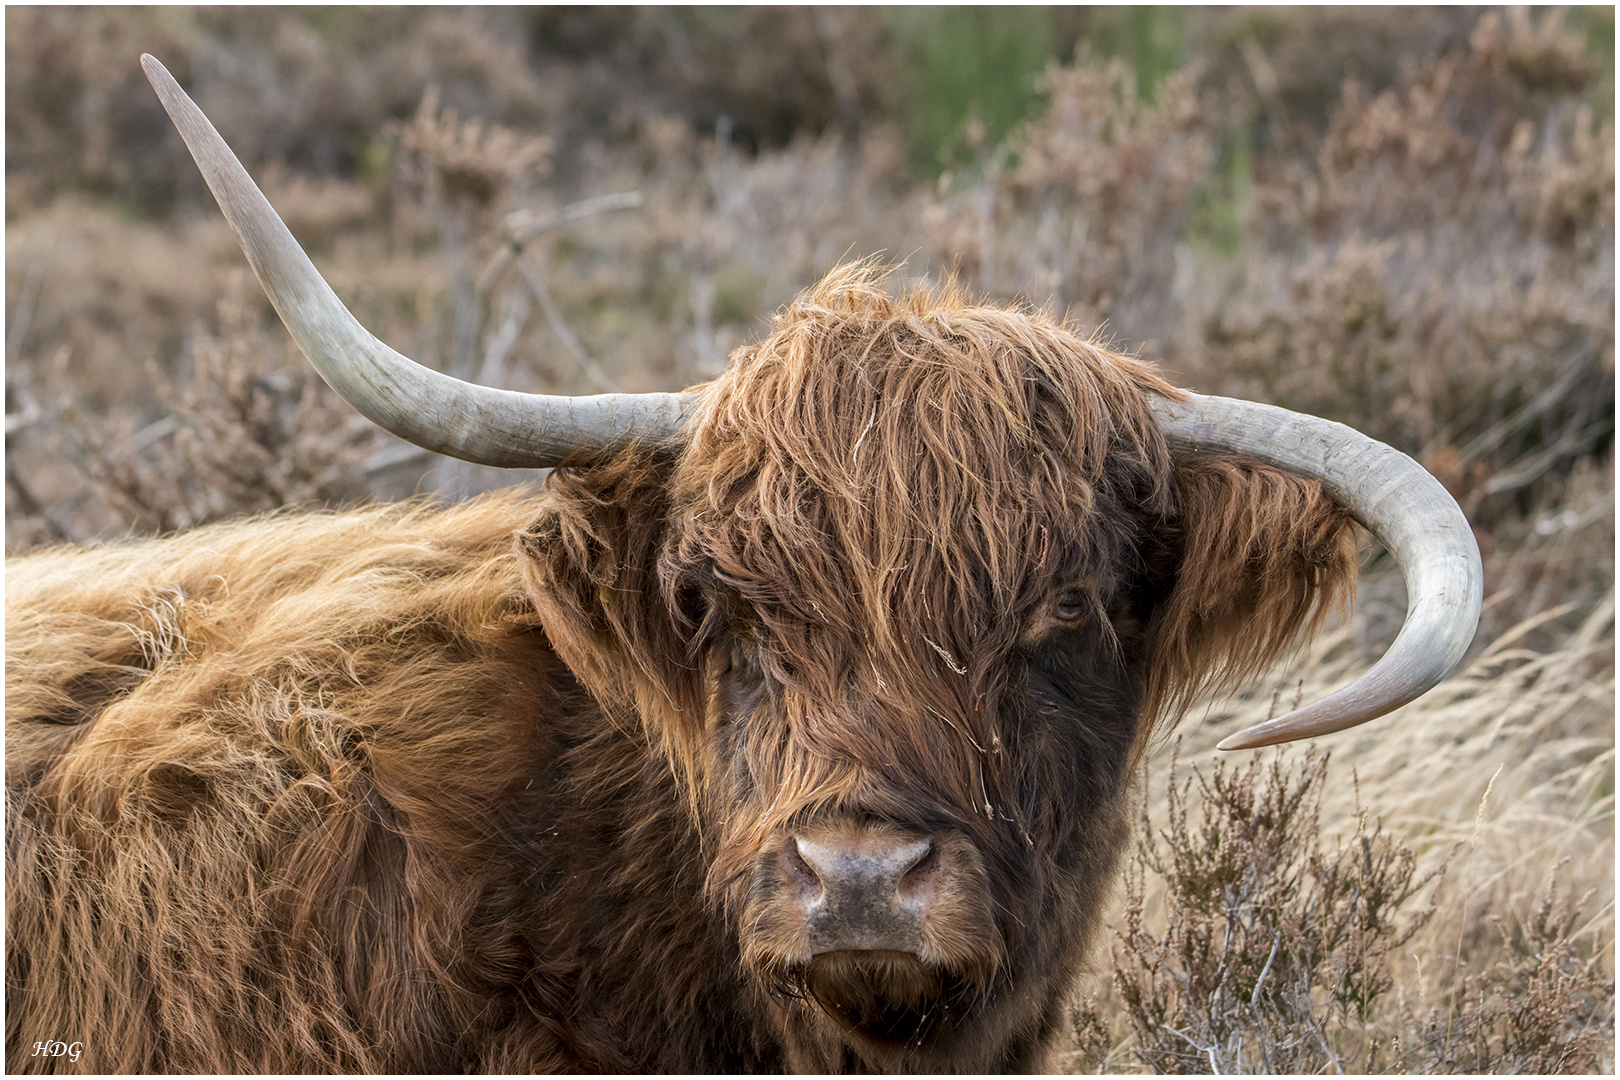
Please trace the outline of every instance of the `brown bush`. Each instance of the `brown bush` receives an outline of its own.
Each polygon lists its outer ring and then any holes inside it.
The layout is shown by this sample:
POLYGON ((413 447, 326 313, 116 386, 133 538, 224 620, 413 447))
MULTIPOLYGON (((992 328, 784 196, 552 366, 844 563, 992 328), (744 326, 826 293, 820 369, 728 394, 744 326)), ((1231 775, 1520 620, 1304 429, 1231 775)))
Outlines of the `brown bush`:
POLYGON ((1324 846, 1319 815, 1329 759, 1312 748, 1229 769, 1220 764, 1180 782, 1171 765, 1167 820, 1157 829, 1144 815, 1127 875, 1122 924, 1114 945, 1111 988, 1085 998, 1072 1012, 1075 1068, 1110 1072, 1135 1063, 1154 1072, 1266 1072, 1583 1073, 1604 1067, 1615 993, 1601 936, 1595 947, 1580 941, 1595 896, 1561 894, 1554 874, 1527 919, 1488 914, 1479 923, 1495 929, 1495 941, 1452 941, 1482 963, 1472 970, 1461 955, 1425 979, 1420 959, 1415 986, 1400 987, 1399 961, 1434 919, 1444 875, 1464 843, 1436 849, 1422 872, 1414 849, 1360 812, 1351 837, 1324 846), (1149 911, 1150 878, 1157 911, 1149 911))
POLYGON ((1612 428, 1613 306, 1600 268, 1613 258, 1613 130, 1575 96, 1587 74, 1579 44, 1549 16, 1538 22, 1491 13, 1482 18, 1466 55, 1436 58, 1402 88, 1370 97, 1350 81, 1313 165, 1289 161, 1261 172, 1255 195, 1257 229, 1230 297, 1205 317, 1201 363, 1235 389, 1330 415, 1433 459, 1457 453, 1452 469, 1486 468, 1458 484, 1474 504, 1526 485, 1561 460, 1565 465, 1608 439, 1612 428), (1561 443, 1561 453, 1534 475, 1512 475, 1528 453, 1561 443), (1552 385, 1561 385, 1562 395, 1508 421, 1552 385), (1507 423, 1484 440, 1463 437, 1507 423))
POLYGON ((29 386, 15 386, 13 397, 26 396, 38 413, 48 408, 57 424, 36 423, 43 444, 29 447, 33 454, 48 454, 68 470, 76 494, 46 514, 27 485, 14 480, 7 491, 18 501, 7 509, 45 534, 41 539, 68 539, 96 534, 110 519, 142 532, 167 532, 226 517, 286 507, 343 505, 365 498, 367 459, 380 434, 336 397, 287 343, 270 337, 257 316, 258 287, 245 270, 237 270, 218 312, 219 333, 196 332, 189 344, 190 375, 176 381, 152 363, 145 370, 165 407, 157 412, 121 409, 108 418, 89 415, 69 392, 49 395, 43 408, 29 386))
POLYGON ((1142 845, 1128 872, 1125 928, 1116 951, 1114 987, 1135 1030, 1135 1053, 1157 1072, 1314 1072, 1344 1063, 1371 1072, 1371 1051, 1364 1064, 1344 1061, 1323 1032, 1365 1023, 1392 984, 1388 954, 1406 945, 1433 913, 1432 906, 1407 909, 1444 871, 1444 864, 1420 876, 1413 851, 1367 821, 1350 840, 1324 851, 1316 817, 1328 758, 1309 754, 1298 764, 1279 754, 1267 766, 1257 757, 1247 767, 1199 772, 1178 787, 1172 764, 1168 823, 1161 847, 1144 821, 1142 845), (1149 869, 1164 879, 1167 930, 1160 936, 1144 929, 1144 878, 1149 869), (1189 822, 1189 802, 1195 786, 1200 796, 1202 818, 1189 822))
POLYGON ((1121 60, 1099 65, 1083 54, 1072 67, 1049 68, 1043 83, 1048 99, 1045 113, 1006 146, 984 156, 978 184, 935 204, 926 219, 942 259, 961 259, 962 268, 986 291, 1059 303, 1082 325, 1095 327, 1107 320, 1111 335, 1133 344, 1162 334, 1164 298, 1171 292, 1176 262, 1176 242, 1193 198, 1205 180, 1211 154, 1210 130, 1189 78, 1175 75, 1162 86, 1152 104, 1139 98, 1135 75, 1121 60))
POLYGON ((1614 1012, 1614 982, 1602 974, 1600 957, 1585 954, 1573 941, 1591 894, 1576 898, 1560 894, 1555 870, 1531 918, 1519 924, 1495 915, 1487 917, 1500 934, 1500 959, 1486 970, 1466 973, 1461 986, 1444 995, 1446 1006, 1433 1007, 1425 1017, 1405 1016, 1406 1026, 1416 1034, 1407 1042, 1423 1073, 1580 1074, 1607 1071, 1614 1012))

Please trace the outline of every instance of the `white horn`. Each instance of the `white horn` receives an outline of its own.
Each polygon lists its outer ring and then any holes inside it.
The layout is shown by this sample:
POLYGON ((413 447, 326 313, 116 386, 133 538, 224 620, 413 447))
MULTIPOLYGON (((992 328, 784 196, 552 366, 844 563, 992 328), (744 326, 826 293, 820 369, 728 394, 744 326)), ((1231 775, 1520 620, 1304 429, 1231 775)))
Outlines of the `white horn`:
POLYGON ((1301 709, 1234 734, 1218 744, 1224 750, 1255 748, 1327 734, 1367 722, 1419 697, 1455 669, 1472 640, 1482 606, 1483 572, 1475 535, 1455 501, 1435 478, 1409 457, 1344 425, 1266 405, 1226 398, 1191 395, 1185 403, 1155 397, 1150 404, 1173 450, 1239 454, 1321 482, 1325 490, 1383 543, 1402 568, 1408 596, 1407 619, 1391 647, 1375 665, 1352 683, 1301 709))

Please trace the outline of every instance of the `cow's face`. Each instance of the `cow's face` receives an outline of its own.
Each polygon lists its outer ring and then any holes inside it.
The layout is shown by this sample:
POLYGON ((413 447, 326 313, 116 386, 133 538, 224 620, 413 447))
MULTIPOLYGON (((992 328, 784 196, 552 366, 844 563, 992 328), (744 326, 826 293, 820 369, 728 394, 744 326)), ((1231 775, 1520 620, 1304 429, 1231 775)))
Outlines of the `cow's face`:
MULTIPOLYGON (((1155 662, 1188 560, 1178 475, 1141 395, 1167 388, 1141 365, 1090 346, 1050 322, 1020 313, 889 298, 856 282, 833 283, 786 312, 769 340, 739 353, 713 390, 678 461, 610 466, 559 478, 550 510, 526 539, 535 599, 563 658, 604 698, 633 702, 673 762, 710 842, 709 899, 734 929, 745 965, 775 996, 797 1067, 879 1066, 996 1068, 1019 1062, 1019 1046, 1037 1044, 1095 923, 1123 840, 1126 783, 1150 716, 1182 669, 1155 662)), ((1208 649, 1184 618, 1168 630, 1170 655, 1185 668, 1208 649)))
POLYGON ((1026 982, 1083 927, 1055 922, 1042 909, 1070 910, 1077 865, 1112 858, 1124 780, 1137 734, 1153 615, 1168 569, 1156 532, 1168 515, 1168 457, 1144 411, 1109 406, 1141 398, 1131 369, 1033 334, 1012 342, 1030 323, 1006 312, 914 312, 901 308, 828 334, 816 313, 785 322, 774 338, 734 358, 673 481, 677 540, 665 549, 663 575, 696 597, 694 634, 705 660, 703 754, 708 816, 720 824, 710 892, 736 922, 746 965, 785 997, 819 1005, 827 1032, 849 1031, 870 1056, 954 1040, 1003 981, 1026 982))
MULTIPOLYGON (((869 645, 885 625, 870 618, 860 582, 802 584, 800 595, 769 603, 718 569, 702 603, 725 626, 710 654, 704 744, 707 818, 720 826, 709 890, 737 928, 745 964, 788 1004, 784 1018, 817 1053, 795 1064, 823 1071, 844 1064, 825 1050, 845 1040, 870 1065, 930 1067, 929 1051, 960 1064, 964 1044, 992 1046, 1039 1011, 1039 996, 1026 996, 1012 1015, 985 1006, 1008 988, 1061 984, 1091 927, 1124 834, 1123 791, 1138 737, 1154 618, 1166 588, 1163 558, 1137 564, 1131 551, 1106 562, 1084 546, 1090 537, 1048 525, 1032 532, 1030 552, 1006 568, 1020 576, 1003 611, 982 600, 998 591, 987 575, 929 595, 887 595, 891 652, 869 645), (808 672, 790 660, 802 654, 826 659, 808 672)), ((906 553, 933 585, 943 577, 938 555, 917 544, 906 553)))

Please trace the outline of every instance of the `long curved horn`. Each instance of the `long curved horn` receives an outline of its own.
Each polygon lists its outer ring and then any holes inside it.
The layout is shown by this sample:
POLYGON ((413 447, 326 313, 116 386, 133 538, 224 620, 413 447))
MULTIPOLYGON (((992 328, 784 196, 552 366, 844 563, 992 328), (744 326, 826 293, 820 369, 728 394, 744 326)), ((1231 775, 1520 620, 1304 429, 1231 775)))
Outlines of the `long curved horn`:
POLYGON ((1192 395, 1183 403, 1154 397, 1150 404, 1172 449, 1241 454, 1322 482, 1326 491, 1382 542, 1402 567, 1408 596, 1407 619, 1391 647, 1374 666, 1350 684, 1301 709, 1234 734, 1218 744, 1221 750, 1254 748, 1327 734, 1370 721, 1420 696, 1454 670, 1472 640, 1482 606, 1482 560, 1471 528, 1452 496, 1413 459, 1344 425, 1266 405, 1226 398, 1192 395))
POLYGON ((143 53, 142 66, 237 235, 257 277, 295 341, 325 381, 352 406, 387 431, 426 449, 490 466, 540 468, 554 466, 573 456, 606 453, 634 442, 674 441, 700 399, 695 393, 610 394, 574 397, 529 394, 476 386, 419 365, 372 336, 338 299, 211 123, 157 59, 143 53))

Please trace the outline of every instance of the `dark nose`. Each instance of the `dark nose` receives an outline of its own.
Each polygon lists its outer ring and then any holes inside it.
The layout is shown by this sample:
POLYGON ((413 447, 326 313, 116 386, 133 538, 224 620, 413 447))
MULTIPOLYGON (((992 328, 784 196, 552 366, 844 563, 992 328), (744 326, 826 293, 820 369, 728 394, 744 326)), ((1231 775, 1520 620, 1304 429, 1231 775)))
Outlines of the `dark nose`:
POLYGON ((812 955, 842 950, 889 950, 919 954, 922 949, 922 922, 938 890, 938 881, 947 871, 943 850, 928 837, 888 831, 821 829, 790 838, 784 853, 790 877, 797 883, 812 955))

